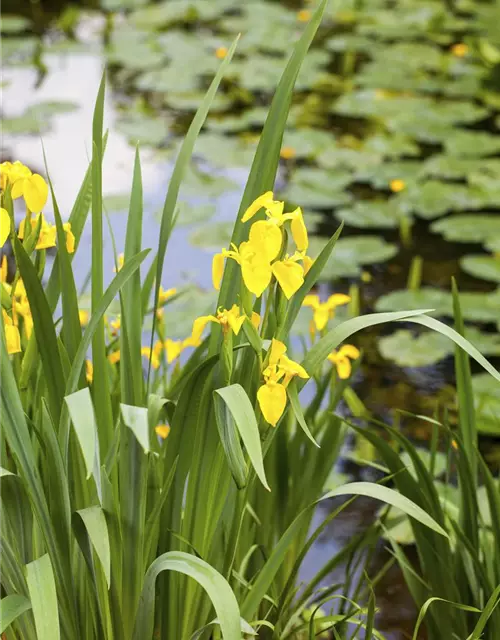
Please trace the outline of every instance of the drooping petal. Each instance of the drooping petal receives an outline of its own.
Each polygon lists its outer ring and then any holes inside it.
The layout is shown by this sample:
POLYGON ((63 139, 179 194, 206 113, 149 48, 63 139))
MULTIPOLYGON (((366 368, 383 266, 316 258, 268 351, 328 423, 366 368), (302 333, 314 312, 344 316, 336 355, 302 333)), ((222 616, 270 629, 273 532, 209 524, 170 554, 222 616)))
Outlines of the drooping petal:
POLYGON ((166 439, 169 434, 170 430, 170 426, 166 424, 161 424, 157 426, 156 425, 155 430, 156 434, 162 439, 166 439))
POLYGON ((56 238, 57 234, 56 225, 42 225, 36 246, 37 251, 38 250, 50 248, 56 246, 56 238))
POLYGON ((253 224, 250 230, 249 236, 249 240, 265 261, 271 262, 277 257, 280 252, 282 244, 282 233, 279 227, 274 222, 267 221, 258 221, 253 224))
POLYGON ((302 212, 300 208, 298 208, 292 213, 293 217, 291 219, 291 230, 293 238, 298 250, 302 252, 307 250, 308 246, 308 236, 307 229, 305 225, 302 212))
POLYGON ((67 251, 69 254, 74 253, 75 249, 75 238, 73 233, 71 229, 71 223, 64 223, 63 227, 66 233, 66 247, 67 251))
POLYGON ((350 359, 355 359, 359 358, 360 355, 360 351, 355 346, 348 344, 346 344, 341 347, 339 351, 339 355, 345 357, 352 358, 350 359))
POLYGON ((5 324, 4 328, 5 332, 5 337, 7 348, 7 352, 9 355, 17 353, 21 351, 20 335, 17 327, 13 325, 9 325, 5 324))
POLYGON ((301 287, 304 281, 303 273, 303 269, 301 265, 295 262, 288 260, 274 262, 272 266, 273 273, 281 287, 287 299, 290 299, 295 292, 301 287))
POLYGON ((286 345, 282 342, 274 338, 271 340, 271 345, 269 353, 269 368, 277 365, 279 360, 283 357, 287 349, 286 345))
POLYGON ((241 220, 243 222, 245 222, 252 218, 261 208, 269 206, 273 201, 273 191, 267 191, 256 199, 247 209, 244 214, 241 220))
POLYGON ((344 379, 348 379, 351 373, 352 368, 350 360, 346 357, 341 356, 339 352, 336 362, 337 371, 339 378, 344 379))
POLYGON ((318 295, 314 294, 309 294, 307 295, 306 295, 303 301, 302 306, 311 307, 314 309, 318 308, 320 304, 320 300, 318 295))
POLYGON ((24 180, 23 193, 27 207, 31 211, 35 213, 41 212, 47 202, 48 192, 48 186, 43 177, 38 174, 34 174, 24 180))
POLYGON ((251 321, 251 322, 255 329, 259 329, 260 322, 261 320, 261 316, 256 312, 252 312, 251 321))
POLYGON ((264 418, 267 422, 273 426, 276 426, 284 411, 286 406, 286 390, 280 383, 268 383, 261 386, 257 393, 257 399, 264 418))
POLYGON ((167 338, 164 343, 165 348, 167 356, 167 363, 170 364, 179 357, 183 349, 182 341, 178 340, 174 340, 167 338))
POLYGON ((86 378, 87 382, 92 383, 93 381, 93 362, 87 359, 85 362, 86 374, 86 378))
POLYGON ((2 257, 0 268, 0 282, 2 283, 6 283, 8 274, 8 270, 7 257, 5 254, 2 257))
POLYGON ((328 323, 329 315, 329 309, 323 304, 318 307, 314 312, 314 317, 313 315, 314 322, 318 331, 322 331, 328 323))
POLYGON ((285 218, 283 213, 284 209, 284 201, 276 201, 272 200, 266 207, 266 215, 274 221, 274 223, 281 225, 285 222, 285 218))
POLYGON ((216 290, 219 290, 223 275, 224 269, 224 257, 222 253, 218 253, 213 256, 212 267, 212 279, 213 285, 216 290))
POLYGON ((21 180, 17 180, 13 185, 11 191, 11 195, 12 199, 16 199, 22 196, 24 191, 24 181, 22 178, 21 180))
POLYGON ((328 309, 333 310, 338 306, 346 304, 351 301, 351 297, 345 294, 332 294, 325 303, 328 309))
POLYGON ((0 247, 4 245, 8 238, 10 233, 11 227, 11 220, 8 212, 3 206, 0 210, 0 247))
POLYGON ((250 260, 242 260, 241 267, 243 280, 246 287, 249 291, 258 297, 260 297, 270 284, 272 273, 270 263, 252 259, 250 260))
POLYGON ((240 317, 229 316, 228 319, 228 323, 235 335, 239 335, 238 334, 246 318, 245 314, 240 316, 240 317))
POLYGON ((191 340, 194 346, 200 344, 201 336, 208 322, 214 322, 219 323, 218 319, 212 315, 208 315, 206 316, 201 316, 195 319, 193 323, 192 331, 191 336, 191 340))
POLYGON ((303 260, 304 277, 308 273, 314 262, 314 261, 315 260, 308 256, 304 255, 303 260))
POLYGON ((159 294, 159 304, 162 304, 172 297, 177 294, 177 289, 175 288, 170 288, 166 290, 164 290, 160 285, 159 294))

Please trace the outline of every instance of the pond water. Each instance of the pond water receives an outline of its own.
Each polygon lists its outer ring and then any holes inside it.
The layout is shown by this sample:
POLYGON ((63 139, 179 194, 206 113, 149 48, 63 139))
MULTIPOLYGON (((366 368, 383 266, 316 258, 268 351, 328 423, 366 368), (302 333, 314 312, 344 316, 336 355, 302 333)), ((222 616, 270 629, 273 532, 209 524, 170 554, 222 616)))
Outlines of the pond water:
MULTIPOLYGON (((455 277, 464 295, 464 314, 469 323, 470 339, 493 361, 500 356, 500 134, 499 60, 481 42, 497 47, 493 3, 458 2, 453 13, 437 0, 357 1, 330 4, 323 27, 301 73, 284 142, 276 190, 288 203, 301 205, 318 236, 311 243, 317 251, 343 218, 347 225, 323 287, 344 291, 355 285, 362 311, 436 307, 438 316, 450 321, 450 280, 455 277)), ((167 251, 163 287, 196 284, 183 312, 192 316, 208 311, 213 304, 210 273, 212 251, 227 244, 229 225, 235 216, 264 117, 285 60, 311 12, 309 3, 258 1, 236 7, 227 0, 179 0, 152 4, 144 0, 105 0, 78 7, 58 2, 35 4, 4 1, 2 101, 2 159, 18 159, 44 174, 40 131, 60 209, 68 215, 89 161, 92 109, 104 65, 109 69, 104 121, 110 132, 105 158, 103 179, 106 206, 118 251, 124 246, 125 219, 136 141, 140 141, 145 200, 144 247, 156 247, 160 212, 179 141, 220 59, 237 31, 243 32, 239 50, 197 145, 186 187, 181 191, 182 211, 167 251)), ((374 414, 391 422, 393 408, 431 415, 438 406, 453 406, 452 350, 443 340, 403 327, 363 333, 358 342, 365 355, 354 389, 374 414)), ((496 438, 499 434, 500 392, 477 376, 483 449, 492 465, 500 462, 496 438)), ((311 552, 310 566, 332 553, 342 539, 375 517, 367 503, 359 501, 361 506, 340 517, 311 552)), ((384 587, 386 598, 378 601, 388 628, 414 616, 398 576, 390 574, 384 587)), ((76 259, 78 284, 84 286, 89 262, 89 235, 85 236, 76 259)), ((427 442, 429 432, 420 421, 408 419, 403 424, 417 441, 427 442)), ((106 238, 105 268, 111 280, 114 265, 111 237, 106 238)), ((182 312, 172 324, 172 337, 182 333, 182 312)), ((308 314, 298 319, 301 329, 307 332, 308 314)), ((360 469, 351 463, 348 471, 359 475, 360 469)))

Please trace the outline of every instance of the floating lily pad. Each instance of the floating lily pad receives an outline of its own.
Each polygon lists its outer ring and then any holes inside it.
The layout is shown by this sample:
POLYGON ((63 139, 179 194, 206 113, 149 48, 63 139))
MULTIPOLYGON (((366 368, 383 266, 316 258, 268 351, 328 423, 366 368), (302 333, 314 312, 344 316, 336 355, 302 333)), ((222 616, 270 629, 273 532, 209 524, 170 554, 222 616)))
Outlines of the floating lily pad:
POLYGON ((440 233, 449 241, 468 243, 482 243, 487 241, 493 237, 500 237, 500 215, 493 213, 488 214, 466 214, 453 216, 434 222, 431 226, 431 230, 436 233, 440 233))
POLYGON ((247 110, 237 115, 233 116, 225 114, 209 118, 205 126, 212 131, 219 132, 239 132, 256 127, 261 128, 264 124, 268 113, 268 109, 264 107, 257 107, 247 110))
POLYGON ((411 185, 399 194, 395 198, 402 211, 409 213, 413 212, 426 219, 431 219, 439 217, 451 211, 463 211, 468 209, 481 208, 485 201, 478 189, 462 185, 451 184, 433 180, 429 181, 422 185, 411 185))
MULTIPOLYGON (((358 277, 361 273, 361 266, 385 262, 394 256, 397 252, 397 247, 376 236, 352 236, 345 238, 340 238, 337 242, 333 252, 321 275, 322 280, 333 279, 340 277, 358 277)), ((328 239, 324 238, 312 237, 310 241, 309 254, 315 257, 319 254, 328 239)))
POLYGON ((447 138, 444 143, 446 150, 449 154, 457 156, 461 155, 466 156, 487 156, 496 154, 500 152, 500 135, 495 136, 489 133, 477 131, 454 130, 452 135, 447 138))
POLYGON ((237 184, 224 175, 220 175, 214 172, 202 171, 193 164, 186 170, 182 183, 180 192, 184 198, 198 197, 215 197, 225 193, 233 191, 239 188, 237 184))
POLYGON ((331 208, 349 203, 352 197, 343 190, 352 180, 352 173, 345 171, 334 172, 307 168, 300 168, 294 172, 291 183, 279 195, 289 203, 312 208, 331 208))
POLYGON ((314 158, 325 149, 329 148, 333 148, 336 144, 335 138, 323 130, 307 128, 300 128, 298 129, 285 131, 283 141, 283 147, 287 147, 294 150, 294 157, 301 158, 309 157, 314 158))
POLYGON ((20 65, 24 65, 33 61, 39 42, 37 38, 30 36, 17 37, 2 38, 2 65, 4 66, 8 65, 13 66, 20 65))
MULTIPOLYGON (((176 208, 176 226, 187 226, 195 224, 204 223, 208 222, 212 218, 215 213, 216 209, 215 205, 211 204, 195 204, 191 202, 179 202, 176 208)), ((160 209, 154 216, 160 221, 164 209, 160 209)))
POLYGON ((145 6, 150 0, 101 0, 100 5, 102 9, 109 11, 116 11, 128 9, 136 9, 140 7, 145 6))
MULTIPOLYGON (((410 184, 415 183, 421 177, 422 165, 419 161, 409 161, 387 162, 379 166, 371 166, 367 168, 363 168, 355 173, 355 180, 361 182, 366 182, 379 189, 389 189, 391 181, 396 180, 402 180, 405 184, 407 189, 410 184)), ((423 188, 419 186, 414 189, 419 190, 423 188)))
POLYGON ((477 278, 484 280, 495 282, 500 284, 500 258, 491 256, 479 255, 470 255, 462 258, 460 262, 461 268, 466 272, 477 278))
POLYGON ((201 157, 213 165, 226 168, 239 167, 250 167, 254 156, 257 144, 257 140, 246 137, 228 136, 208 132, 199 134, 194 149, 194 157, 201 157))
POLYGON ((386 228, 384 229, 396 228, 400 225, 401 221, 404 216, 399 208, 393 202, 385 200, 374 200, 370 201, 360 201, 356 202, 350 207, 340 209, 335 212, 336 218, 340 221, 344 221, 347 225, 360 228, 386 228))
POLYGON ((379 339, 379 350, 383 357, 403 367, 420 367, 433 365, 449 355, 453 351, 449 344, 450 341, 442 335, 435 332, 428 332, 418 335, 414 335, 410 330, 399 330, 388 336, 385 336, 379 339))
POLYGON ((482 433, 493 435, 500 435, 500 384, 490 375, 485 373, 472 376, 472 382, 474 393, 474 400, 476 409, 477 429, 482 433))
POLYGON ((383 134, 379 133, 368 138, 363 142, 363 151, 377 153, 383 158, 398 158, 404 156, 417 156, 421 153, 418 145, 410 138, 401 134, 383 134))
POLYGON ((319 154, 316 160, 320 167, 331 169, 343 169, 348 168, 358 170, 369 167, 373 167, 380 166, 381 162, 381 157, 379 153, 372 151, 367 151, 362 149, 348 148, 338 146, 336 147, 329 147, 319 154))
POLYGON ((2 34, 8 34, 19 33, 30 29, 31 25, 30 20, 25 17, 21 16, 13 15, 2 15, 0 26, 0 30, 2 34))
POLYGON ((169 123, 165 116, 156 116, 138 112, 136 113, 131 112, 125 115, 116 122, 116 129, 127 137, 132 143, 139 142, 145 145, 157 146, 168 137, 169 131, 169 123))
POLYGON ((141 28, 155 30, 159 30, 177 22, 192 22, 198 20, 210 20, 218 17, 224 10, 224 9, 232 5, 229 0, 211 0, 209 3, 204 0, 190 0, 187 2, 183 0, 166 0, 163 2, 148 6, 133 13, 130 18, 132 23, 141 28))
POLYGON ((2 119, 2 126, 3 132, 11 135, 22 134, 37 134, 49 130, 51 126, 50 117, 71 112, 79 108, 77 104, 69 102, 57 101, 51 102, 43 102, 33 105, 26 109, 22 115, 15 117, 2 119))
POLYGON ((217 250, 219 252, 222 247, 228 247, 231 239, 234 223, 232 222, 216 222, 197 228, 189 237, 190 243, 198 247, 212 251, 217 250))
MULTIPOLYGON (((170 107, 174 109, 190 111, 196 111, 198 108, 203 98, 204 94, 201 90, 196 91, 178 92, 167 91, 164 96, 165 103, 170 107)), ((212 102, 210 108, 211 113, 219 112, 228 110, 232 103, 231 99, 226 95, 221 92, 217 93, 212 102)), ((155 84, 155 91, 159 90, 155 84)))
POLYGON ((128 212, 130 203, 130 194, 124 193, 117 193, 104 196, 103 201, 104 207, 108 213, 128 212))
POLYGON ((422 171, 425 175, 435 177, 450 179, 458 179, 465 178, 475 172, 486 173, 500 178, 500 159, 492 158, 479 158, 457 157, 449 155, 435 155, 428 159, 424 164, 422 171))

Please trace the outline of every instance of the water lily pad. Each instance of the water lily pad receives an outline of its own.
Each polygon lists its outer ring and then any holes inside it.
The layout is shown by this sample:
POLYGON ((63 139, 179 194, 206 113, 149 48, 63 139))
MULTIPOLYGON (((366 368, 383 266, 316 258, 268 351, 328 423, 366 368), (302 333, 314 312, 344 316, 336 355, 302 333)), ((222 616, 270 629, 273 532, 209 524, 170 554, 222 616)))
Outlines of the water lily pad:
POLYGON ((19 33, 30 29, 31 25, 31 21, 27 18, 23 16, 13 15, 2 15, 0 27, 1 34, 8 34, 19 33))
POLYGON ((460 261, 461 269, 477 278, 484 280, 500 283, 500 258, 492 256, 478 255, 471 255, 463 257, 460 261))
POLYGON ((221 247, 228 247, 231 239, 234 223, 232 222, 217 222, 197 228, 194 232, 190 234, 189 239, 190 243, 198 247, 212 251, 216 250, 220 251, 221 247))
POLYGON ((226 136, 214 133, 208 132, 199 134, 194 149, 194 156, 202 158, 215 166, 220 166, 225 168, 242 167, 250 167, 254 156, 257 144, 257 140, 246 137, 232 136, 226 136))
POLYGON ((158 4, 151 5, 139 10, 135 11, 130 17, 131 22, 137 26, 144 29, 159 30, 177 22, 192 22, 196 20, 210 20, 216 18, 222 13, 224 9, 231 5, 230 0, 212 0, 209 2, 202 0, 190 0, 187 2, 183 0, 167 0, 158 4))
MULTIPOLYGON (((201 91, 181 92, 177 93, 177 92, 168 91, 163 97, 167 106, 174 109, 185 111, 196 111, 200 105, 200 104, 205 94, 201 91)), ((228 110, 232 103, 231 99, 226 95, 220 92, 218 92, 211 103, 210 112, 211 114, 228 110)), ((156 86, 154 90, 158 90, 156 86)))
POLYGON ((185 172, 180 191, 181 195, 185 198, 215 197, 225 193, 233 191, 239 188, 237 184, 224 175, 220 175, 214 172, 202 171, 193 163, 185 172))
MULTIPOLYGON (((374 187, 380 189, 389 189, 390 183, 394 180, 402 180, 408 189, 409 184, 414 184, 421 176, 422 166, 421 162, 406 160, 395 162, 387 162, 378 166, 372 166, 361 169, 355 173, 356 181, 369 183, 374 187)), ((422 189, 419 185, 415 190, 422 189)))
POLYGON ((101 0, 100 5, 102 9, 109 11, 118 11, 128 9, 136 9, 143 6, 147 4, 149 0, 101 0))
POLYGON ((419 335, 414 335, 410 330, 399 330, 390 335, 380 338, 378 344, 380 352, 384 358, 393 362, 402 367, 420 367, 433 365, 449 355, 453 352, 449 339, 435 332, 426 332, 419 335))
POLYGON ((104 196, 103 202, 104 207, 108 213, 127 212, 129 208, 130 202, 130 194, 124 193, 117 193, 104 196))
POLYGON ((349 203, 353 197, 342 190, 352 181, 352 173, 345 171, 326 171, 318 169, 300 168, 295 171, 289 184, 279 195, 289 203, 312 208, 331 208, 349 203))
POLYGON ((481 158, 459 157, 441 154, 432 156, 425 162, 422 171, 424 175, 448 179, 458 179, 465 178, 475 172, 486 173, 500 178, 500 159, 494 158, 481 158))
POLYGON ((489 133, 478 131, 455 130, 452 135, 445 140, 445 146, 446 150, 449 154, 457 156, 461 155, 466 156, 487 156, 496 154, 500 152, 500 135, 495 136, 489 133))
POLYGON ((30 36, 17 37, 2 38, 2 65, 6 66, 23 65, 31 63, 36 53, 39 42, 37 38, 30 36))
MULTIPOLYGON (((358 277, 361 273, 361 266, 385 262, 394 256, 397 252, 397 247, 387 242, 381 237, 368 236, 353 236, 339 239, 331 256, 320 277, 325 280, 343 277, 358 277)), ((319 254, 328 239, 324 238, 312 237, 310 241, 309 254, 315 257, 319 254)))
POLYGON ((402 156, 410 157, 411 156, 417 156, 421 153, 418 145, 410 138, 404 135, 396 133, 392 134, 388 133, 384 134, 380 133, 369 137, 363 142, 363 150, 367 152, 371 152, 379 154, 383 158, 398 158, 402 156))
POLYGON ((471 243, 477 242, 478 243, 486 242, 493 237, 500 237, 500 217, 494 212, 487 214, 468 214, 456 215, 434 222, 431 226, 431 230, 436 233, 440 233, 449 241, 471 243))
POLYGON ((337 146, 335 147, 329 147, 319 154, 316 160, 320 167, 331 169, 343 169, 348 168, 358 170, 368 167, 373 167, 380 166, 381 161, 381 157, 379 153, 372 151, 367 151, 363 149, 351 148, 337 146))
POLYGON ((359 228, 383 228, 387 229, 396 228, 400 225, 402 217, 406 217, 401 212, 400 208, 390 201, 384 200, 373 200, 371 201, 361 201, 355 202, 352 206, 340 209, 335 212, 336 218, 340 221, 344 221, 347 225, 359 228))
POLYGON ((169 123, 165 116, 156 116, 138 112, 131 112, 120 118, 116 123, 116 129, 126 136, 132 142, 140 142, 141 144, 154 146, 158 145, 168 137, 169 131, 169 123))
MULTIPOLYGON (((190 202, 179 202, 176 208, 176 226, 187 226, 207 222, 212 218, 216 211, 215 205, 210 203, 198 204, 190 202)), ((157 219, 161 219, 161 216, 164 210, 159 210, 156 215, 157 219)))
POLYGON ((2 119, 2 126, 3 132, 11 135, 22 134, 38 134, 49 130, 51 126, 51 116, 68 113, 78 109, 78 105, 71 102, 53 101, 39 103, 31 106, 26 109, 22 115, 15 117, 2 119))
POLYGON ((404 212, 413 212, 426 219, 432 219, 442 216, 451 211, 463 211, 468 209, 481 208, 485 202, 480 190, 462 185, 451 184, 433 180, 429 181, 422 185, 411 185, 394 198, 404 212))
POLYGON ((301 158, 309 157, 313 158, 325 149, 334 147, 337 144, 335 138, 323 130, 308 128, 301 128, 297 129, 284 131, 283 146, 294 150, 294 157, 301 158))
POLYGON ((110 43, 106 52, 109 63, 122 66, 132 70, 150 69, 161 64, 165 59, 165 54, 150 35, 132 28, 129 25, 123 26, 114 30, 111 36, 110 43))
POLYGON ((485 434, 496 435, 500 435, 500 384, 493 377, 485 373, 472 376, 472 382, 474 393, 474 398, 478 431, 485 434))
POLYGON ((254 128, 262 128, 267 117, 268 109, 264 107, 255 107, 233 116, 225 114, 209 118, 206 123, 206 127, 212 131, 219 132, 231 132, 235 133, 254 128))

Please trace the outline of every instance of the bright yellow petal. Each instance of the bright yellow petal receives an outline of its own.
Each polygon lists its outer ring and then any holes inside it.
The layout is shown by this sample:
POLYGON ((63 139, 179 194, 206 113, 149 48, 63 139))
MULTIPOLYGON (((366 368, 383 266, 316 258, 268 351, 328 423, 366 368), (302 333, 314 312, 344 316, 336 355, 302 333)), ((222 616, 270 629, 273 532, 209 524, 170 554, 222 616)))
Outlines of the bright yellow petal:
POLYGON ((170 339, 166 339, 164 343, 165 348, 167 356, 167 363, 170 364, 179 357, 183 349, 182 341, 177 340, 175 341, 170 339))
POLYGON ((359 358, 360 355, 360 351, 355 346, 348 344, 346 344, 341 347, 339 351, 339 355, 345 357, 352 358, 350 359, 355 359, 359 358))
POLYGON ((158 436, 163 439, 167 438, 169 434, 170 430, 170 426, 166 424, 162 424, 155 427, 155 431, 158 436))
POLYGON ((219 323, 219 320, 215 317, 211 315, 203 316, 197 318, 193 323, 191 338, 193 345, 198 345, 200 342, 202 333, 208 322, 215 322, 219 323))
POLYGON ((282 244, 282 233, 279 227, 274 222, 267 221, 258 221, 253 224, 250 230, 249 236, 249 240, 256 249, 266 261, 271 262, 277 257, 280 252, 282 244))
POLYGON ((291 230, 293 238, 298 250, 302 252, 307 250, 308 246, 308 236, 307 229, 305 225, 301 209, 297 208, 293 213, 293 217, 291 220, 291 230))
POLYGON ((257 393, 257 399, 264 418, 267 422, 273 426, 276 426, 284 411, 286 406, 286 390, 280 383, 269 383, 261 386, 257 393))
POLYGON ((42 225, 36 246, 37 251, 38 250, 50 248, 56 246, 56 237, 57 233, 56 226, 48 225, 42 225))
POLYGON ((268 191, 263 194, 256 199, 247 209, 244 214, 241 220, 243 222, 245 222, 252 218, 260 209, 269 205, 273 202, 273 191, 268 191))
POLYGON ((88 324, 89 320, 89 312, 86 310, 79 310, 78 312, 79 314, 79 318, 80 324, 83 328, 84 327, 88 324))
POLYGON ((351 300, 350 296, 343 294, 332 294, 325 303, 328 309, 332 310, 336 308, 337 306, 344 305, 350 302, 351 300))
POLYGON ((111 364, 115 364, 120 361, 120 351, 118 350, 108 355, 108 359, 111 364))
POLYGON ((68 253, 74 253, 75 249, 75 238, 73 233, 72 232, 71 227, 71 223, 64 223, 63 227, 66 233, 66 248, 68 253))
POLYGON ((303 263, 304 275, 307 275, 314 262, 314 260, 308 256, 304 256, 303 259, 303 263))
POLYGON ((16 199, 22 196, 23 195, 24 185, 24 180, 17 180, 13 185, 11 191, 11 195, 12 199, 16 199))
POLYGON ((315 324, 318 331, 322 331, 326 326, 328 322, 329 316, 329 312, 328 308, 324 305, 320 305, 317 309, 315 309, 313 318, 315 324))
POLYGON ((224 257, 222 253, 218 253, 213 256, 212 267, 212 279, 213 285, 216 290, 219 290, 223 275, 224 269, 224 257))
POLYGON ((172 297, 177 294, 177 289, 175 288, 170 288, 166 290, 164 290, 160 285, 159 296, 159 303, 161 304, 165 302, 172 297))
POLYGON ((269 263, 260 261, 255 259, 242 261, 241 267, 243 280, 246 287, 249 291, 258 297, 260 297, 270 284, 272 273, 271 267, 269 263))
POLYGON ((320 300, 318 295, 314 294, 309 294, 307 295, 306 295, 303 301, 302 306, 311 307, 314 309, 318 308, 320 304, 320 300))
POLYGON ((251 321, 251 322, 255 329, 259 329, 260 322, 261 320, 261 316, 256 312, 252 312, 251 321))
POLYGON ((341 357, 339 353, 339 356, 336 362, 336 366, 339 378, 344 379, 348 379, 351 373, 352 369, 350 360, 346 357, 341 357))
POLYGON ((23 193, 27 207, 31 211, 35 213, 41 212, 47 202, 48 192, 48 186, 44 179, 39 174, 34 174, 24 180, 23 193))
POLYGON ((3 206, 0 210, 0 247, 4 245, 8 238, 10 233, 11 227, 11 220, 8 212, 3 206))
POLYGON ((284 261, 277 261, 272 266, 272 271, 283 291, 287 299, 290 299, 295 292, 301 287, 304 281, 303 273, 303 269, 301 265, 295 262, 286 260, 284 261))
POLYGON ((5 254, 2 257, 0 268, 0 282, 2 283, 6 283, 8 274, 8 270, 7 257, 5 254))
POLYGON ((306 370, 298 363, 292 360, 285 355, 283 355, 280 359, 278 367, 286 372, 287 375, 297 376, 304 379, 308 379, 309 376, 306 370))
POLYGON ((86 368, 86 376, 87 382, 92 383, 93 381, 93 364, 88 358, 85 362, 86 368))
POLYGON ((17 353, 21 351, 20 336, 19 331, 17 327, 13 325, 9 325, 5 324, 4 329, 8 355, 17 353))
POLYGON ((287 349, 286 345, 282 342, 278 340, 273 338, 271 342, 271 345, 269 353, 269 366, 272 367, 277 365, 279 360, 283 357, 287 349))

